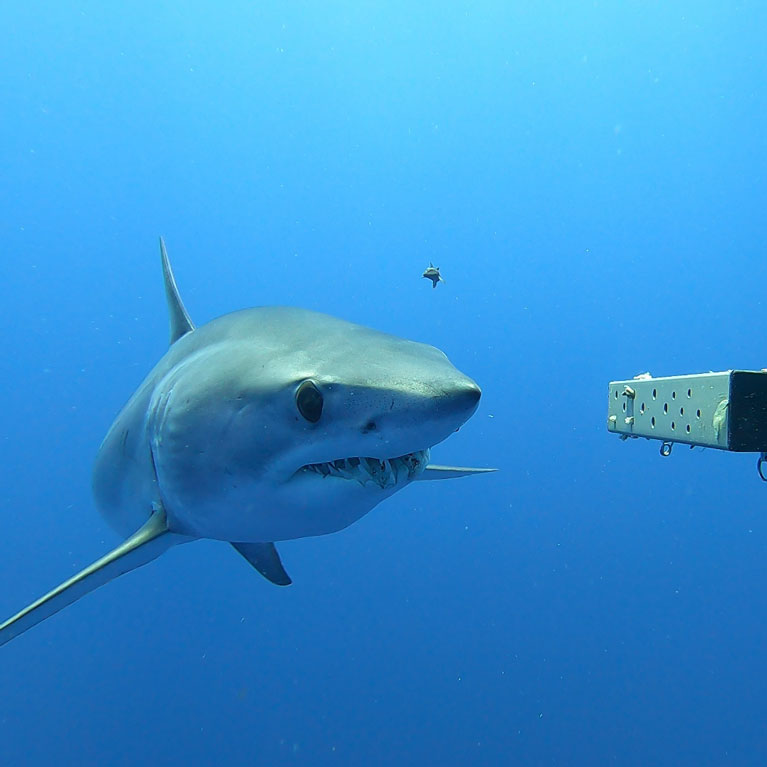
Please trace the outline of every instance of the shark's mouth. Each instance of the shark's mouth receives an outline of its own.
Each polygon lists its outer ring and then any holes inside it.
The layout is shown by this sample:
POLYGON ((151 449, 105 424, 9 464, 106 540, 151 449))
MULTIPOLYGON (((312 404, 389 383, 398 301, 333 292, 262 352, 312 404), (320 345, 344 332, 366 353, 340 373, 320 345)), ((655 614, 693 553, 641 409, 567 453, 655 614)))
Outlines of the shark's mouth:
POLYGON ((331 477, 357 481, 363 486, 372 483, 384 489, 393 487, 400 483, 414 479, 427 465, 429 458, 429 449, 389 459, 381 459, 365 457, 354 457, 335 460, 331 462, 308 464, 298 470, 297 474, 316 473, 324 478, 331 477))

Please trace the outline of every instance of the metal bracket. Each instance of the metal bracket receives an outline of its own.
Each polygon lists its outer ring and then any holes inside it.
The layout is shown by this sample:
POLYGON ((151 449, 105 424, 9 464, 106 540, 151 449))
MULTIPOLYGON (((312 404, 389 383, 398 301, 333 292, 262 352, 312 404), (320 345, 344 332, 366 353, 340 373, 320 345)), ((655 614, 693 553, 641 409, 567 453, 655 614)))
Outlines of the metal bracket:
POLYGON ((731 370, 723 372, 655 378, 646 373, 631 380, 615 381, 609 384, 607 429, 623 439, 641 437, 663 441, 662 454, 668 455, 672 444, 678 442, 730 451, 767 453, 767 372, 731 370))

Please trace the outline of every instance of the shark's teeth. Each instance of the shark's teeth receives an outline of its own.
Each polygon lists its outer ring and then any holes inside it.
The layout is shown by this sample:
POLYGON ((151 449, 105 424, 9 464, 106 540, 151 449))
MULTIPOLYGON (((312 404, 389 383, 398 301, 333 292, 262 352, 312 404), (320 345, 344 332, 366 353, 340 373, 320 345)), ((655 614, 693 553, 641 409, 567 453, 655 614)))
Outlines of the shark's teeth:
POLYGON ((298 472, 307 473, 316 473, 324 477, 336 477, 357 481, 363 486, 369 483, 373 483, 384 489, 396 486, 400 482, 413 479, 426 465, 429 459, 429 450, 424 450, 389 459, 381 459, 365 457, 354 457, 339 459, 329 462, 309 464, 301 468, 298 472))

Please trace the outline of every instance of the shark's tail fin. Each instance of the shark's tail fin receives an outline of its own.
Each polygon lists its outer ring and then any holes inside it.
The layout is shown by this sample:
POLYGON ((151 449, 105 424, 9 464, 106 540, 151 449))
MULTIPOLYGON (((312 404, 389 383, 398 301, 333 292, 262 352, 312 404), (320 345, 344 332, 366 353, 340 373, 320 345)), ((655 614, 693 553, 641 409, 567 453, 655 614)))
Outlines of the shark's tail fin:
POLYGON ((0 625, 0 645, 4 644, 88 593, 116 577, 150 562, 174 544, 190 539, 170 532, 167 527, 165 511, 153 513, 149 520, 135 533, 115 549, 28 606, 17 614, 0 625))

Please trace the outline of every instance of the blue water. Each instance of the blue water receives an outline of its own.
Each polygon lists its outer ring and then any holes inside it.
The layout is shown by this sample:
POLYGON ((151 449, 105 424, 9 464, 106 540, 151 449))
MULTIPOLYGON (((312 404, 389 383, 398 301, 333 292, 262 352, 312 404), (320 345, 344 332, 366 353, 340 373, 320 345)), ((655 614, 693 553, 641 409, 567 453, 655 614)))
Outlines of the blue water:
POLYGON ((432 455, 437 462, 500 467, 496 476, 411 486, 342 533, 280 545, 294 586, 280 590, 259 577, 225 543, 201 542, 180 548, 101 589, 5 646, 0 653, 0 754, 7 765, 761 765, 767 760, 767 515, 753 457, 679 448, 662 460, 654 442, 622 443, 605 431, 607 381, 649 370, 657 375, 767 366, 764 325, 767 164, 767 8, 762 2, 471 2, 185 3, 28 2, 6 6, 0 26, 0 282, 2 293, 0 555, 0 618, 11 614, 118 543, 90 498, 90 462, 114 415, 167 346, 167 323, 156 238, 164 234, 188 310, 198 324, 241 306, 293 303, 436 345, 484 388, 480 410, 432 455), (419 276, 432 260, 447 282, 435 290, 419 276))

